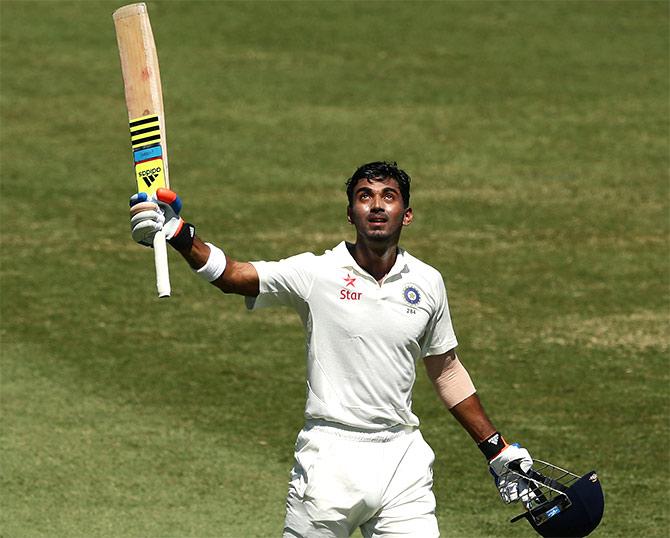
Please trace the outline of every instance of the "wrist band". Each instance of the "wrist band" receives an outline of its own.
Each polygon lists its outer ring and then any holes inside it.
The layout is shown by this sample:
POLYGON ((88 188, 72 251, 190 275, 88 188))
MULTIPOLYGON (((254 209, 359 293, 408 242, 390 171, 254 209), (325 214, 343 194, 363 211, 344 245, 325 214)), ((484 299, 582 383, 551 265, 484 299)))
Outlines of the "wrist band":
POLYGON ((501 434, 496 432, 482 442, 478 443, 478 447, 487 459, 489 462, 502 452, 508 445, 501 434))
POLYGON ((224 272, 227 263, 225 254, 222 250, 210 243, 204 243, 210 247, 210 254, 207 261, 204 266, 199 269, 195 270, 196 273, 207 281, 212 282, 219 278, 224 272))
POLYGON ((188 253, 191 250, 195 234, 195 226, 182 220, 181 226, 174 235, 168 242, 171 246, 180 252, 184 252, 188 253))

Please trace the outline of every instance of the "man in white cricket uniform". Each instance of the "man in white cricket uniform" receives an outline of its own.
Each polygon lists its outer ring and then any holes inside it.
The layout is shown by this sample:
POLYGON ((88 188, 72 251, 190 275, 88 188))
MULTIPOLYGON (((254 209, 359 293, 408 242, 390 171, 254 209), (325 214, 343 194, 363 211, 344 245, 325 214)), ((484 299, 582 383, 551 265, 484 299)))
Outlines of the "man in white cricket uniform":
POLYGON ((304 427, 298 436, 288 493, 284 537, 336 538, 349 536, 359 527, 365 537, 403 537, 430 538, 439 536, 432 485, 433 452, 420 435, 418 419, 412 411, 412 390, 416 376, 416 362, 422 359, 442 401, 478 444, 488 461, 503 499, 510 503, 529 494, 525 481, 505 476, 506 465, 517 460, 525 471, 533 464, 526 450, 506 443, 486 416, 470 378, 455 353, 457 342, 452 326, 445 286, 439 272, 398 247, 401 230, 412 222, 413 213, 409 203, 410 177, 394 163, 378 162, 362 165, 347 182, 348 220, 356 228, 356 243, 343 242, 318 257, 308 252, 276 262, 237 262, 195 235, 193 226, 179 218, 181 202, 173 192, 161 189, 154 200, 140 194, 131 197, 131 224, 134 240, 150 245, 154 234, 162 227, 170 243, 183 255, 196 272, 225 292, 245 295, 248 308, 288 305, 300 314, 306 333, 307 363, 307 397, 304 427))
POLYGON ((260 292, 257 298, 246 299, 249 307, 287 305, 297 310, 305 325, 307 346, 307 382, 306 427, 299 438, 296 450, 296 465, 290 486, 286 530, 289 536, 349 536, 355 528, 362 525, 381 536, 386 526, 414 536, 437 536, 431 473, 433 454, 418 432, 419 421, 411 410, 412 390, 416 374, 415 362, 421 357, 446 353, 457 345, 450 319, 445 289, 440 273, 399 248, 393 267, 379 282, 359 265, 343 242, 321 256, 303 254, 278 262, 257 262, 253 264, 259 274, 260 292), (312 529, 315 522, 324 527, 323 535, 312 529))

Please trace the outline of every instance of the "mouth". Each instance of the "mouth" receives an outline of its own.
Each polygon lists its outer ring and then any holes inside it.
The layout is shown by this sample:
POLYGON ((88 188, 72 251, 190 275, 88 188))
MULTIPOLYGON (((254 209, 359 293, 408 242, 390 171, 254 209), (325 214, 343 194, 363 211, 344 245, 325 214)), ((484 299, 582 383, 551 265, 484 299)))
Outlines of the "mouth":
POLYGON ((368 222, 375 224, 379 224, 387 222, 388 219, 384 217, 370 217, 366 220, 368 220, 368 222))

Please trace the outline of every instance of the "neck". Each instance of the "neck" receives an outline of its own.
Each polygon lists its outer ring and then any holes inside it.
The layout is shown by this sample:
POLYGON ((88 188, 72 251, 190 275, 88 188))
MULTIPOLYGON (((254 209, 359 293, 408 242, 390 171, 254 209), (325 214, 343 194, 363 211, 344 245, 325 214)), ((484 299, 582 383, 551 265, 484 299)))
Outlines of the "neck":
POLYGON ((348 249, 350 253, 359 266, 365 270, 379 282, 381 282, 391 269, 395 263, 397 256, 397 243, 389 244, 369 244, 358 238, 355 244, 346 243, 348 249))

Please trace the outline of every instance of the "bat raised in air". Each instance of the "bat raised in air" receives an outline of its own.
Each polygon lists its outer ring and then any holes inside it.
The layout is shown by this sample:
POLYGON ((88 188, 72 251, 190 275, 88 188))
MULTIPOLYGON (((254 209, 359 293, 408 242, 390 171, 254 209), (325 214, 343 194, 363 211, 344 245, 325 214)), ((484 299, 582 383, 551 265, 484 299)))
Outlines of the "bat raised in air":
MULTIPOLYGON (((137 3, 121 7, 113 13, 123 78, 130 130, 134 165, 138 192, 145 192, 152 195, 161 187, 169 188, 168 165, 162 91, 157 53, 147 9, 145 3, 137 3)), ((162 231, 155 234, 153 243, 155 260, 157 288, 159 297, 169 297, 171 293, 165 235, 162 231)))

